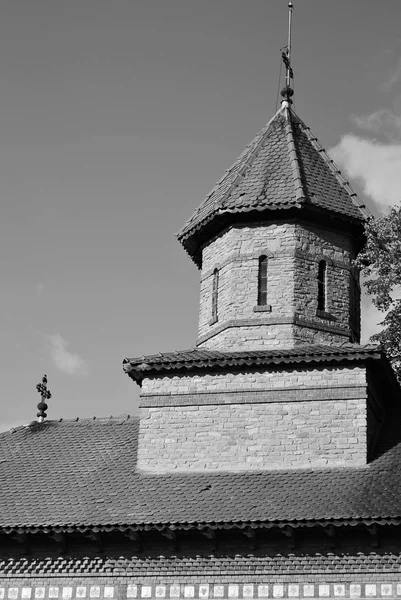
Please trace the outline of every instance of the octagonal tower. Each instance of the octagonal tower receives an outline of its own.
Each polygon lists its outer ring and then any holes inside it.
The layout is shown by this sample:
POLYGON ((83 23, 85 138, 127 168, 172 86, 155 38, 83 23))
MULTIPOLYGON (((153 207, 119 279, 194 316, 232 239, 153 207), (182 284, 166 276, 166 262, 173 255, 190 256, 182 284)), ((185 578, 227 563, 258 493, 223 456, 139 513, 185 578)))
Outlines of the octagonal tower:
POLYGON ((289 348, 297 345, 360 342, 360 298, 359 273, 351 266, 363 239, 363 224, 369 214, 309 129, 294 112, 287 99, 273 118, 255 138, 217 184, 177 236, 201 271, 201 282, 198 347, 224 350, 255 350, 289 348))

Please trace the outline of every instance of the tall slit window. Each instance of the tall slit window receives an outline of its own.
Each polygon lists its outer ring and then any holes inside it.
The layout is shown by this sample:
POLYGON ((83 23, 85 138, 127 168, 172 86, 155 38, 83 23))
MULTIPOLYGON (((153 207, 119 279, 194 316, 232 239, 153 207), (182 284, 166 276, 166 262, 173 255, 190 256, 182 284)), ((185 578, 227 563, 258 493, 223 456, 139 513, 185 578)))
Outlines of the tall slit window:
POLYGON ((326 305, 327 269, 326 261, 322 260, 319 262, 318 273, 318 291, 317 306, 317 310, 322 311, 326 311, 326 305))
POLYGON ((268 261, 267 256, 259 256, 258 280, 258 306, 267 306, 267 271, 268 261))
POLYGON ((214 322, 218 320, 218 292, 219 272, 217 268, 213 270, 213 274, 212 295, 212 322, 214 322))

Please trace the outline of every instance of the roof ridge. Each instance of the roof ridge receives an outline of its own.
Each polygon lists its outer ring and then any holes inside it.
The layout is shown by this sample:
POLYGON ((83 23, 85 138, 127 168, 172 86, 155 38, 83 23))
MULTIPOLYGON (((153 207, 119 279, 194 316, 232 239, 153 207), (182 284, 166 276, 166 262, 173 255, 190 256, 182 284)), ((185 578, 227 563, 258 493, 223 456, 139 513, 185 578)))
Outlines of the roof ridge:
POLYGON ((202 202, 180 230, 175 234, 178 239, 188 236, 193 229, 197 227, 196 222, 193 226, 186 229, 189 224, 197 213, 198 214, 204 204, 225 181, 232 172, 244 161, 244 165, 239 171, 230 185, 225 192, 220 205, 223 205, 237 185, 239 180, 244 176, 254 161, 260 148, 263 144, 273 122, 280 113, 283 112, 283 107, 281 107, 252 140, 246 146, 240 155, 223 174, 210 191, 204 198, 202 202), (184 234, 180 233, 185 230, 184 234), (244 159, 248 154, 248 158, 244 159))
POLYGON ((42 424, 33 419, 31 422, 13 427, 0 433, 6 433, 7 431, 14 433, 21 430, 25 430, 36 426, 41 427, 52 424, 59 423, 68 423, 66 424, 75 423, 98 423, 121 422, 134 421, 139 419, 139 417, 135 415, 131 415, 122 413, 124 414, 96 417, 97 416, 89 417, 85 417, 65 418, 61 417, 57 419, 46 419, 42 424))
POLYGON ((306 201, 306 196, 301 176, 301 172, 299 162, 299 160, 295 143, 294 135, 291 118, 292 114, 296 114, 291 111, 289 107, 285 107, 286 124, 287 134, 287 143, 289 151, 290 157, 290 164, 293 172, 294 180, 294 185, 295 195, 296 199, 302 201, 306 201))
POLYGON ((341 171, 322 145, 317 137, 312 132, 310 127, 306 125, 302 119, 289 107, 288 109, 293 117, 297 120, 312 146, 320 155, 338 182, 345 190, 348 194, 355 207, 360 210, 367 220, 373 217, 373 215, 367 207, 359 200, 359 196, 353 189, 348 180, 343 176, 341 171))

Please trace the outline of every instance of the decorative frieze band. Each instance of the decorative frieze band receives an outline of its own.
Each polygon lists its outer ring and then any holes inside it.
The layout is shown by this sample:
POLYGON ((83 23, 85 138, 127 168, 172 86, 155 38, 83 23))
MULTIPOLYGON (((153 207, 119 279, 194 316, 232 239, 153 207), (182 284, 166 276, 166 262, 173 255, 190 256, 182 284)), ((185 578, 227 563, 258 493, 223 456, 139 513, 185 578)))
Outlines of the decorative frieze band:
POLYGON ((255 584, 177 584, 166 585, 160 584, 148 585, 144 584, 98 585, 15 587, 0 587, 0 600, 45 600, 49 599, 68 600, 78 599, 153 600, 215 600, 246 600, 271 598, 275 599, 292 598, 385 598, 389 599, 401 597, 401 581, 388 583, 277 583, 255 584))
POLYGON ((97 585, 83 586, 55 586, 43 587, 45 586, 31 587, 26 586, 20 587, 10 587, 6 588, 0 587, 0 600, 34 600, 57 599, 62 600, 83 599, 87 598, 92 599, 118 599, 117 586, 97 585))
POLYGON ((401 596, 401 583, 337 584, 319 584, 281 583, 273 584, 242 584, 212 585, 208 584, 190 585, 167 585, 146 586, 132 585, 127 587, 127 598, 150 599, 166 598, 175 599, 195 599, 199 600, 218 599, 242 600, 272 598, 328 598, 332 597, 339 598, 390 598, 396 596, 401 596))
POLYGON ((228 320, 219 324, 211 331, 198 337, 197 346, 227 329, 241 327, 256 327, 265 326, 288 325, 296 325, 302 327, 334 334, 349 337, 351 332, 350 328, 345 328, 338 326, 330 325, 323 323, 318 319, 314 321, 302 318, 297 315, 289 317, 276 317, 273 315, 268 318, 264 317, 265 313, 260 313, 259 318, 239 319, 228 320))
POLYGON ((195 392, 191 394, 168 394, 162 393, 140 394, 140 408, 148 408, 166 406, 182 406, 232 404, 277 403, 320 401, 339 401, 366 398, 366 386, 356 386, 337 386, 325 387, 321 386, 305 388, 248 389, 228 390, 218 390, 210 392, 195 392))

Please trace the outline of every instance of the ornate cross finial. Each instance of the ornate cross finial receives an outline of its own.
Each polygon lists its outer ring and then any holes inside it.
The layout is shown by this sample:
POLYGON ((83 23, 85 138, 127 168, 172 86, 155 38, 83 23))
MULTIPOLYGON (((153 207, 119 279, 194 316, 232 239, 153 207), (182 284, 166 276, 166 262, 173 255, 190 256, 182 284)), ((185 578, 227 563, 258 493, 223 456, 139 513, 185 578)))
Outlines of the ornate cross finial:
POLYGON ((48 407, 46 400, 49 400, 52 396, 50 391, 47 387, 47 375, 45 374, 42 379, 41 383, 37 384, 36 387, 37 391, 41 394, 41 401, 37 404, 38 411, 37 415, 39 424, 43 422, 47 415, 46 411, 48 407))
POLYGON ((291 65, 291 55, 292 33, 292 24, 293 4, 291 0, 290 0, 288 6, 289 10, 288 33, 288 42, 287 46, 282 53, 282 57, 284 64, 286 68, 286 84, 281 93, 283 98, 288 104, 292 104, 291 97, 294 93, 291 87, 291 81, 294 77, 293 72, 291 65))

